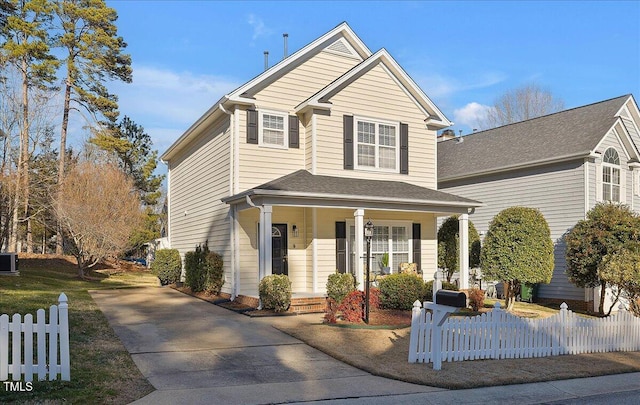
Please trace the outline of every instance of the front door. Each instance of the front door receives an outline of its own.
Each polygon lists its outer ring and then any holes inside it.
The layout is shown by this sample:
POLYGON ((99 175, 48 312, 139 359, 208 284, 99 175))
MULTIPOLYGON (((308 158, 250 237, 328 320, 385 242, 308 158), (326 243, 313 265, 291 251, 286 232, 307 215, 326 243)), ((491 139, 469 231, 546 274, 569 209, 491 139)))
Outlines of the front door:
POLYGON ((288 245, 287 230, 288 229, 286 224, 273 224, 272 229, 272 274, 281 274, 288 275, 288 253, 287 249, 288 245))

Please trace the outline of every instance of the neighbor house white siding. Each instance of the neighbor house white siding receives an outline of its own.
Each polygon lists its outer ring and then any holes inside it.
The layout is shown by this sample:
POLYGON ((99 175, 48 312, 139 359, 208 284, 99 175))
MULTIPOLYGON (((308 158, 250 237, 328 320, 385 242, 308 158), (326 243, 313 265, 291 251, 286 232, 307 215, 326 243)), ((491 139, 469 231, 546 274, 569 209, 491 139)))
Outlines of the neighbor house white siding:
POLYGON ((555 246, 555 266, 551 284, 541 284, 538 295, 543 298, 550 298, 584 300, 584 290, 574 287, 566 277, 565 244, 563 237, 579 220, 584 219, 585 207, 584 169, 582 160, 551 165, 456 181, 443 182, 439 184, 440 190, 484 202, 484 206, 477 208, 470 218, 479 232, 486 232, 490 222, 496 214, 506 208, 514 206, 525 206, 539 209, 547 220, 555 246))

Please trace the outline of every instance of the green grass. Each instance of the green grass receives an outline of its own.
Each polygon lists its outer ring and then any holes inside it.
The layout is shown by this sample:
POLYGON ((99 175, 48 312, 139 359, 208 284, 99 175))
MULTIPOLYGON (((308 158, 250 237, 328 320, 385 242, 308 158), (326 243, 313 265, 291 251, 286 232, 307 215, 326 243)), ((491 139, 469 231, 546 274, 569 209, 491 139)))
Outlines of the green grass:
POLYGON ((20 258, 20 276, 0 276, 0 313, 25 315, 31 313, 34 317, 39 308, 48 309, 50 305, 57 304, 60 292, 67 294, 69 307, 71 368, 71 382, 55 381, 34 382, 34 389, 30 392, 7 392, 0 383, 0 403, 15 402, 52 403, 128 403, 151 392, 153 388, 139 372, 128 353, 87 291, 94 290, 156 285, 156 277, 147 272, 127 272, 108 275, 91 271, 91 281, 77 278, 75 265, 62 258, 20 258))

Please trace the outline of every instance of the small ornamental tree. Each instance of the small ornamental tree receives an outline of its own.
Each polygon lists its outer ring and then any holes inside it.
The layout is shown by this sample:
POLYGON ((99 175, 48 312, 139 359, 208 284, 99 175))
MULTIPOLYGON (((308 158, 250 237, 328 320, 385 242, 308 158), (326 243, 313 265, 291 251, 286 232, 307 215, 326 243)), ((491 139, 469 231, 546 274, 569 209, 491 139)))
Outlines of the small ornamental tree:
POLYGON ((508 285, 505 302, 507 310, 511 310, 515 302, 515 297, 521 283, 550 283, 554 266, 554 248, 548 224, 539 210, 525 207, 510 207, 497 214, 490 223, 488 232, 485 238, 481 256, 481 265, 484 273, 487 277, 505 281, 508 285))
MULTIPOLYGON (((629 302, 630 309, 635 315, 640 316, 640 243, 634 243, 614 253, 606 255, 598 268, 598 275, 602 281, 613 287, 618 292, 618 296, 626 298, 629 302)), ((609 315, 613 305, 606 314, 609 315)))
POLYGON ((640 218, 626 206, 607 202, 598 204, 587 213, 587 218, 578 222, 570 232, 565 236, 566 248, 567 275, 570 282, 578 287, 587 288, 600 288, 601 292, 600 296, 599 313, 604 314, 604 302, 607 282, 601 278, 598 272, 599 266, 606 255, 617 252, 630 242, 640 241, 640 218))
MULTIPOLYGON (((447 218, 441 225, 437 235, 438 243, 438 266, 446 270, 447 282, 450 282, 453 273, 459 270, 459 252, 458 248, 459 244, 459 225, 458 216, 454 215, 447 218)), ((468 237, 469 251, 469 267, 477 267, 480 262, 480 250, 481 245, 479 235, 473 223, 469 220, 469 233, 468 237)))

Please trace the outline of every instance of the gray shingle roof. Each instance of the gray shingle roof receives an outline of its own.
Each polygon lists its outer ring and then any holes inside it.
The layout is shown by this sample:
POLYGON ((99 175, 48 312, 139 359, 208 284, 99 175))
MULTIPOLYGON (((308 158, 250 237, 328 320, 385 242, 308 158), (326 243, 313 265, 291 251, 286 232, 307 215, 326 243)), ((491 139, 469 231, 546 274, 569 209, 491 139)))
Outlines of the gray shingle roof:
POLYGON ((242 198, 246 195, 256 195, 260 194, 306 196, 306 197, 341 198, 347 199, 351 198, 368 199, 375 201, 397 202, 399 203, 414 202, 466 205, 472 207, 482 205, 477 201, 403 182, 395 181, 372 180, 330 176, 314 175, 305 170, 299 170, 290 174, 258 186, 234 196, 226 197, 223 201, 228 202, 242 198))
POLYGON ((488 130, 464 136, 462 143, 454 139, 438 143, 438 180, 443 181, 488 172, 529 165, 541 161, 560 159, 571 156, 588 155, 597 145, 616 120, 615 115, 631 95, 626 95, 620 97, 488 130))

